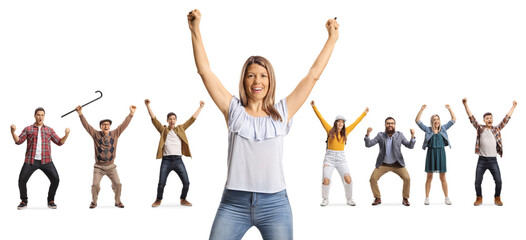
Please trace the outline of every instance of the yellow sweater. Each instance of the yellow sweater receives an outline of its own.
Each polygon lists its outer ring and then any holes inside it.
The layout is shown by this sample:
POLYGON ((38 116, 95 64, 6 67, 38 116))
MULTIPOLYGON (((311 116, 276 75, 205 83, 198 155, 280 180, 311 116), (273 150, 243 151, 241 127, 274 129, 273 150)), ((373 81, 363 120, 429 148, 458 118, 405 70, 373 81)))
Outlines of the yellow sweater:
MULTIPOLYGON (((340 132, 338 132, 338 136, 333 138, 329 137, 328 142, 328 148, 329 150, 340 151, 344 151, 345 143, 342 136, 341 136, 340 132)), ((322 116, 321 114, 316 107, 317 106, 313 106, 313 109, 316 115, 319 119, 327 133, 328 134, 330 130, 331 130, 333 126, 329 125, 322 116)), ((350 125, 346 128, 346 136, 355 128, 357 124, 361 122, 361 120, 365 117, 366 113, 367 112, 363 112, 355 121, 355 122, 350 125)))

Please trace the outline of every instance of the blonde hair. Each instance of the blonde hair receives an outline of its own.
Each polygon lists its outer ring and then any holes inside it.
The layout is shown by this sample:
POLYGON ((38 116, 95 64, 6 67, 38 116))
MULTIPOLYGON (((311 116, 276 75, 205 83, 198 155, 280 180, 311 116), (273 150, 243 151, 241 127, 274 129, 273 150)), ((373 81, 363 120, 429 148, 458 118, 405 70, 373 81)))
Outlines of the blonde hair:
POLYGON ((275 86, 276 88, 275 76, 273 68, 270 62, 266 58, 259 56, 250 56, 246 61, 243 66, 240 80, 239 85, 239 94, 241 102, 243 106, 247 106, 248 103, 247 92, 245 88, 244 80, 246 77, 247 71, 249 66, 253 64, 257 64, 263 67, 267 70, 269 82, 269 86, 267 94, 263 100, 263 111, 273 118, 274 120, 278 120, 283 121, 283 120, 278 111, 274 108, 275 98, 275 86))
MULTIPOLYGON (((439 119, 439 123, 440 123, 440 116, 437 114, 435 114, 431 116, 430 121, 431 125, 431 129, 434 131, 436 129, 433 123, 433 118, 436 117, 439 119)), ((442 130, 441 129, 441 125, 439 124, 438 128, 438 131, 442 130)))

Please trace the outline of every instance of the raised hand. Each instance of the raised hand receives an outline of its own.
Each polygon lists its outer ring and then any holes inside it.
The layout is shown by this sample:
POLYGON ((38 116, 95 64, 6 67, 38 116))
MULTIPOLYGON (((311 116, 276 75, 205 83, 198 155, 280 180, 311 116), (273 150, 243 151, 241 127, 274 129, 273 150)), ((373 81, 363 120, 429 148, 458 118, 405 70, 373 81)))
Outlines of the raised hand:
POLYGON ((82 106, 78 105, 75 109, 79 115, 82 115, 82 106))
POLYGON ((70 131, 70 128, 66 128, 65 130, 65 134, 68 135, 69 135, 70 131))
POLYGON ((198 28, 200 23, 201 15, 200 11, 196 9, 190 11, 188 15, 187 14, 188 23, 190 30, 193 31, 198 28))
POLYGON ((326 27, 329 34, 329 37, 335 37, 337 39, 339 35, 339 30, 338 32, 339 25, 336 19, 329 19, 326 24, 326 27))
POLYGON ((129 108, 130 110, 130 114, 133 115, 134 114, 136 110, 136 106, 135 105, 131 105, 129 108))
POLYGON ((16 130, 16 125, 12 124, 10 128, 11 128, 11 132, 14 133, 16 130))
POLYGON ((205 104, 205 102, 201 100, 200 103, 200 108, 203 108, 205 104))
POLYGON ((373 130, 370 126, 368 129, 367 127, 367 136, 369 136, 370 132, 373 130))
POLYGON ((315 103, 312 99, 311 104, 311 106, 315 106, 315 103))
POLYGON ((146 106, 148 106, 149 105, 151 101, 149 99, 145 99, 144 101, 146 106))
POLYGON ((364 111, 366 113, 370 112, 369 111, 369 108, 367 106, 364 111))

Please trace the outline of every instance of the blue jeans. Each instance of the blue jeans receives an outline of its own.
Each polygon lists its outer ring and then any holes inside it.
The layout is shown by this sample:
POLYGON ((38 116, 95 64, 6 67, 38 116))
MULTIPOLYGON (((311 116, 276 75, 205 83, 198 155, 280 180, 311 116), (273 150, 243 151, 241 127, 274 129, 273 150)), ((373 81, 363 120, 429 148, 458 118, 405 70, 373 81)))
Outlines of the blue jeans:
POLYGON ((211 230, 210 236, 210 240, 241 239, 251 226, 257 227, 262 235, 263 239, 293 239, 293 233, 292 214, 286 190, 270 194, 239 191, 225 189, 211 230))
POLYGON ((165 186, 167 181, 168 176, 172 170, 177 173, 183 185, 180 198, 182 199, 186 199, 190 184, 185 166, 180 155, 171 155, 169 156, 163 156, 160 170, 160 174, 157 192, 157 199, 162 200, 165 186))
POLYGON ((477 165, 476 174, 475 187, 477 196, 482 197, 482 191, 481 186, 484 174, 486 170, 489 170, 492 175, 495 182, 495 197, 499 197, 501 192, 502 185, 502 181, 500 171, 496 157, 487 157, 479 156, 477 165))

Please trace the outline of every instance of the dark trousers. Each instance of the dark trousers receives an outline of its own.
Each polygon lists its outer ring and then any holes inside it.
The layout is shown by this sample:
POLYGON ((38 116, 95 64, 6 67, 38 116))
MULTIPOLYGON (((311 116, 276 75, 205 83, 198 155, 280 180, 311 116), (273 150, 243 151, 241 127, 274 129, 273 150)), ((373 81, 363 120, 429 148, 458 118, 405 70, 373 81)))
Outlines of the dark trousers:
POLYGON ((168 176, 172 170, 177 173, 183 185, 180 198, 182 199, 186 199, 190 184, 185 166, 182 160, 181 156, 175 155, 168 156, 163 156, 161 165, 160 170, 160 174, 157 193, 157 199, 163 199, 164 188, 166 184, 168 176))
POLYGON ((48 202, 53 201, 59 184, 59 176, 57 171, 52 161, 46 164, 41 164, 41 160, 35 160, 33 164, 24 163, 20 173, 18 182, 20 193, 20 197, 23 202, 28 202, 27 191, 27 183, 29 179, 34 172, 39 169, 47 176, 51 183, 49 189, 47 198, 48 202))
POLYGON ((495 182, 495 197, 499 197, 501 192, 502 184, 501 174, 496 157, 487 157, 479 156, 476 171, 476 176, 475 185, 476 195, 482 198, 482 191, 481 186, 484 174, 486 170, 489 170, 492 175, 495 182))

